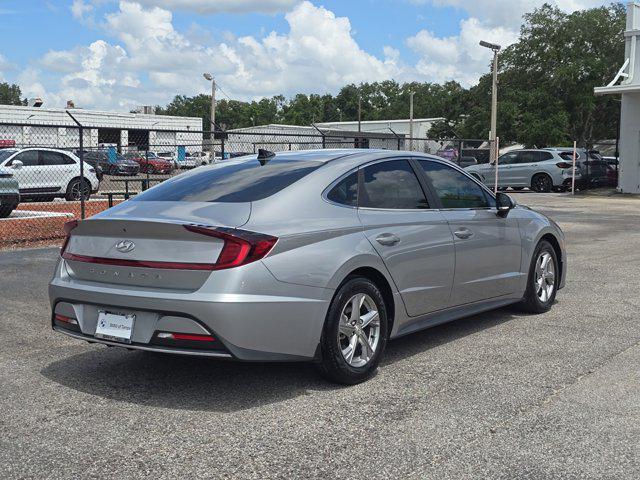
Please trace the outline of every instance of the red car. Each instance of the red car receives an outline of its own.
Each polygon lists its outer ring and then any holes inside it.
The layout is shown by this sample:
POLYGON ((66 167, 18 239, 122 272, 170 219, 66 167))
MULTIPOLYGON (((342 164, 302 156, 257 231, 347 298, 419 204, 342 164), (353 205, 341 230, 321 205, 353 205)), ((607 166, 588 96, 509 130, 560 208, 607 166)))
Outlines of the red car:
POLYGON ((173 164, 162 157, 158 157, 154 152, 135 152, 126 154, 125 158, 135 161, 140 165, 140 171, 144 173, 155 174, 169 174, 173 172, 174 168, 173 164))

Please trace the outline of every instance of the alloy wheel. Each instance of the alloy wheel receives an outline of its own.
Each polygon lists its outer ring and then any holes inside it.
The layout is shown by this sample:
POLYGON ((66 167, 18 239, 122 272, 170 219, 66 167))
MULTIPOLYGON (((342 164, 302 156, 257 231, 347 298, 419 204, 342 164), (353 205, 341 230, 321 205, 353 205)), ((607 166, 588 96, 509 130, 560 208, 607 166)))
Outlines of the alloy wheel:
POLYGON ((71 198, 74 200, 79 200, 83 198, 87 199, 90 194, 90 188, 86 182, 81 181, 77 181, 72 184, 71 189, 71 198))
POLYGON ((344 359, 351 367, 362 367, 369 363, 375 354, 380 340, 380 319, 377 306, 370 296, 362 292, 351 297, 346 303, 341 311, 338 335, 338 343, 344 359))
POLYGON ((555 287, 556 280, 554 260, 549 252, 543 251, 538 258, 536 262, 535 274, 534 279, 535 285, 534 285, 536 294, 539 300, 544 303, 548 302, 552 297, 555 287))

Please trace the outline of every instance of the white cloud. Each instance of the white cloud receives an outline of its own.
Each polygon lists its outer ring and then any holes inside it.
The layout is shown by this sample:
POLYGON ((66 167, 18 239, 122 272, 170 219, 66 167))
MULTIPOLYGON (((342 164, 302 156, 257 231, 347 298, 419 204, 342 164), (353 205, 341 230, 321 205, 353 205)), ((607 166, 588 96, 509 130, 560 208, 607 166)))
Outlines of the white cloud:
POLYGON ((188 10, 203 14, 210 14, 224 12, 241 13, 254 12, 273 13, 287 11, 296 4, 300 0, 137 0, 142 4, 146 6, 159 7, 172 10, 188 10))
POLYGON ((429 81, 441 82, 455 80, 467 86, 474 84, 482 74, 487 72, 492 55, 489 50, 478 45, 480 39, 506 46, 517 40, 517 32, 501 27, 485 27, 475 17, 460 22, 460 35, 442 38, 436 37, 430 32, 423 29, 414 36, 407 39, 407 45, 421 56, 416 66, 416 70, 429 81))
POLYGON ((479 19, 487 26, 502 26, 517 30, 520 26, 523 14, 530 12, 546 3, 556 6, 562 10, 568 12, 602 5, 607 2, 601 0, 410 0, 413 4, 422 5, 430 4, 437 6, 447 6, 461 9, 468 13, 471 17, 479 19))
MULTIPOLYGON (((221 43, 204 45, 194 41, 175 29, 171 12, 160 7, 144 8, 139 3, 121 1, 117 12, 105 15, 105 28, 120 41, 118 46, 100 40, 88 46, 80 46, 70 50, 50 51, 40 59, 39 65, 48 72, 61 75, 60 88, 54 95, 58 99, 74 99, 77 105, 126 108, 141 103, 166 103, 177 93, 192 94, 209 91, 201 75, 205 70, 214 73, 219 84, 232 98, 247 99, 284 93, 288 95, 302 91, 335 92, 346 83, 381 80, 403 74, 398 51, 387 46, 381 59, 362 50, 354 39, 348 18, 335 16, 333 12, 304 0, 284 16, 291 30, 287 33, 272 32, 263 36, 228 37, 221 43)), ((34 92, 38 82, 31 79, 34 92)))

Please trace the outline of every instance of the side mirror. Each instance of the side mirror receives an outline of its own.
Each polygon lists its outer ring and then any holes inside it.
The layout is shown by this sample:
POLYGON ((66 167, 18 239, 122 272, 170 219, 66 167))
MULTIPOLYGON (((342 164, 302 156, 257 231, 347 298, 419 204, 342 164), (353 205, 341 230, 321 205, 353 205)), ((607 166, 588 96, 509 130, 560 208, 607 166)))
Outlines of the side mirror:
POLYGON ((12 168, 18 170, 16 169, 21 169, 23 166, 23 162, 19 160, 14 160, 11 165, 12 168))
POLYGON ((505 217, 509 212, 509 211, 515 207, 515 203, 510 196, 502 192, 498 192, 496 196, 496 205, 498 216, 505 217))

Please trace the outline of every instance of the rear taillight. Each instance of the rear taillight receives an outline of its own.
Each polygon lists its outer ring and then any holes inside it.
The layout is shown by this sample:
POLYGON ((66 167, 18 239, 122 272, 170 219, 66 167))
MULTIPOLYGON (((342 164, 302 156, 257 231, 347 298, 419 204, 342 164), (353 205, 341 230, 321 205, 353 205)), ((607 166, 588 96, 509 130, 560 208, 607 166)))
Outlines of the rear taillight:
POLYGON ((65 234, 65 239, 61 249, 61 255, 63 255, 67 247, 68 243, 70 239, 71 233, 78 225, 78 220, 73 220, 66 222, 63 227, 63 230, 65 234))
POLYGON ((555 165, 559 168, 564 169, 568 169, 572 167, 572 164, 567 162, 559 162, 555 165))
POLYGON ((187 230, 195 233, 220 239, 224 241, 224 245, 215 264, 211 264, 211 270, 218 270, 232 268, 244 265, 264 258, 271 250, 277 241, 277 237, 236 229, 205 227, 189 225, 184 225, 187 230))

